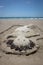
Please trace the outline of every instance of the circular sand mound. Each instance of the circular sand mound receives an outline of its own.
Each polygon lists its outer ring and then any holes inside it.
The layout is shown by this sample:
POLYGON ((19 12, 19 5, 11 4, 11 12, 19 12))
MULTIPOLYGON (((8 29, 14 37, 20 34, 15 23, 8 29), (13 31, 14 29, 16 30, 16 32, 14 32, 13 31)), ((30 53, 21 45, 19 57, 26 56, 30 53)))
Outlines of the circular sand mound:
MULTIPOLYGON (((38 50, 39 47, 39 45, 33 42, 32 40, 29 39, 29 38, 26 38, 30 36, 30 37, 35 35, 39 35, 35 33, 31 28, 31 27, 35 27, 32 24, 31 26, 28 25, 28 26, 19 27, 19 28, 15 29, 15 32, 12 33, 12 34, 9 34, 8 36, 6 36, 6 41, 4 42, 6 44, 6 47, 4 47, 4 49, 3 49, 5 53, 13 53, 13 54, 24 54, 24 55, 27 55, 32 53, 38 50), (8 48, 8 50, 5 49, 8 48), (16 36, 16 37, 15 36, 16 36)), ((5 46, 5 45, 4 46, 5 46)))

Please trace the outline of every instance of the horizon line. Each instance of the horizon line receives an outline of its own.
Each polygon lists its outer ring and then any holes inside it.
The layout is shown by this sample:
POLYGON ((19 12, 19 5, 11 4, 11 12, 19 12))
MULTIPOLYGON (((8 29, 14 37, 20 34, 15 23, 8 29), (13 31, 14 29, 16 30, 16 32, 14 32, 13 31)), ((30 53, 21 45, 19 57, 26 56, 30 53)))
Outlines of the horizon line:
POLYGON ((43 18, 43 17, 29 17, 25 16, 21 17, 23 16, 19 17, 12 17, 8 16, 10 17, 0 17, 1 18, 43 18))

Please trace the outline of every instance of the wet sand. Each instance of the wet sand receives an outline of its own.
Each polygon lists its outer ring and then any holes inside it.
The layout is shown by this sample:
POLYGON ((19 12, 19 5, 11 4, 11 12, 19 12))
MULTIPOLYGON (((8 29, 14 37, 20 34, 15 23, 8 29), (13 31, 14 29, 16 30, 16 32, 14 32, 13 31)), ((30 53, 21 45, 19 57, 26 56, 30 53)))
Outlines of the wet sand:
MULTIPOLYGON (((28 56, 22 55, 18 55, 8 54, 4 54, 0 49, 0 65, 43 65, 43 39, 41 39, 37 41, 40 45, 40 46, 39 50, 35 53, 28 56)), ((5 35, 13 32, 15 28, 19 27, 23 25, 35 24, 36 25, 39 27, 41 36, 43 36, 43 19, 30 19, 32 20, 26 19, 3 19, 1 20, 0 18, 0 42, 2 37, 3 39, 5 35), (9 28, 10 26, 10 29, 7 28, 9 28), (11 26, 12 26, 13 27, 11 27, 11 26), (6 31, 6 29, 7 29, 7 30, 6 31), (3 33, 3 31, 4 31, 4 32, 3 33)), ((37 29, 37 31, 38 31, 38 30, 37 29)), ((34 39, 33 38, 33 40, 34 40, 34 39)))

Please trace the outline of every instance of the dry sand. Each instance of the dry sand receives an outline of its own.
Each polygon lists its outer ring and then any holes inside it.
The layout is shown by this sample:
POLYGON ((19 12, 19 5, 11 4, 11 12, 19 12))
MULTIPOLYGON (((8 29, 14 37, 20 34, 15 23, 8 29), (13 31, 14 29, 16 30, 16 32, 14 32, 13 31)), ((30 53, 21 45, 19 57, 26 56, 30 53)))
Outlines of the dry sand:
MULTIPOLYGON (((34 54, 29 55, 29 56, 22 55, 18 55, 8 54, 4 54, 0 49, 0 65, 43 65, 43 39, 42 39, 38 41, 37 41, 40 45, 40 47, 38 51, 34 54)), ((3 20, 0 19, 0 42, 3 40, 1 38, 4 38, 5 35, 10 33, 13 32, 14 29, 22 25, 28 25, 26 24, 30 25, 28 24, 34 24, 38 26, 40 30, 39 33, 40 31, 41 36, 43 36, 43 19, 34 19, 28 20, 30 19, 1 19, 3 20), (8 31, 9 26, 10 28, 8 31), (12 27, 11 28, 11 26, 12 26, 12 27), (6 31, 6 29, 7 29, 7 30, 6 31)), ((37 29, 37 31, 38 31, 38 30, 37 29)), ((33 38, 33 40, 34 40, 34 39, 33 38)))

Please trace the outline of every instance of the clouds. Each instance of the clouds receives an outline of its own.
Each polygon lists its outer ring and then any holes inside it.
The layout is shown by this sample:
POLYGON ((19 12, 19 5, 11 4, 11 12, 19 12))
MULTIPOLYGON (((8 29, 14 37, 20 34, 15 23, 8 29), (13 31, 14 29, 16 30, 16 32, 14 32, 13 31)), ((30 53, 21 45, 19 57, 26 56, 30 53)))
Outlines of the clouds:
POLYGON ((0 5, 0 8, 3 8, 5 6, 0 5))

